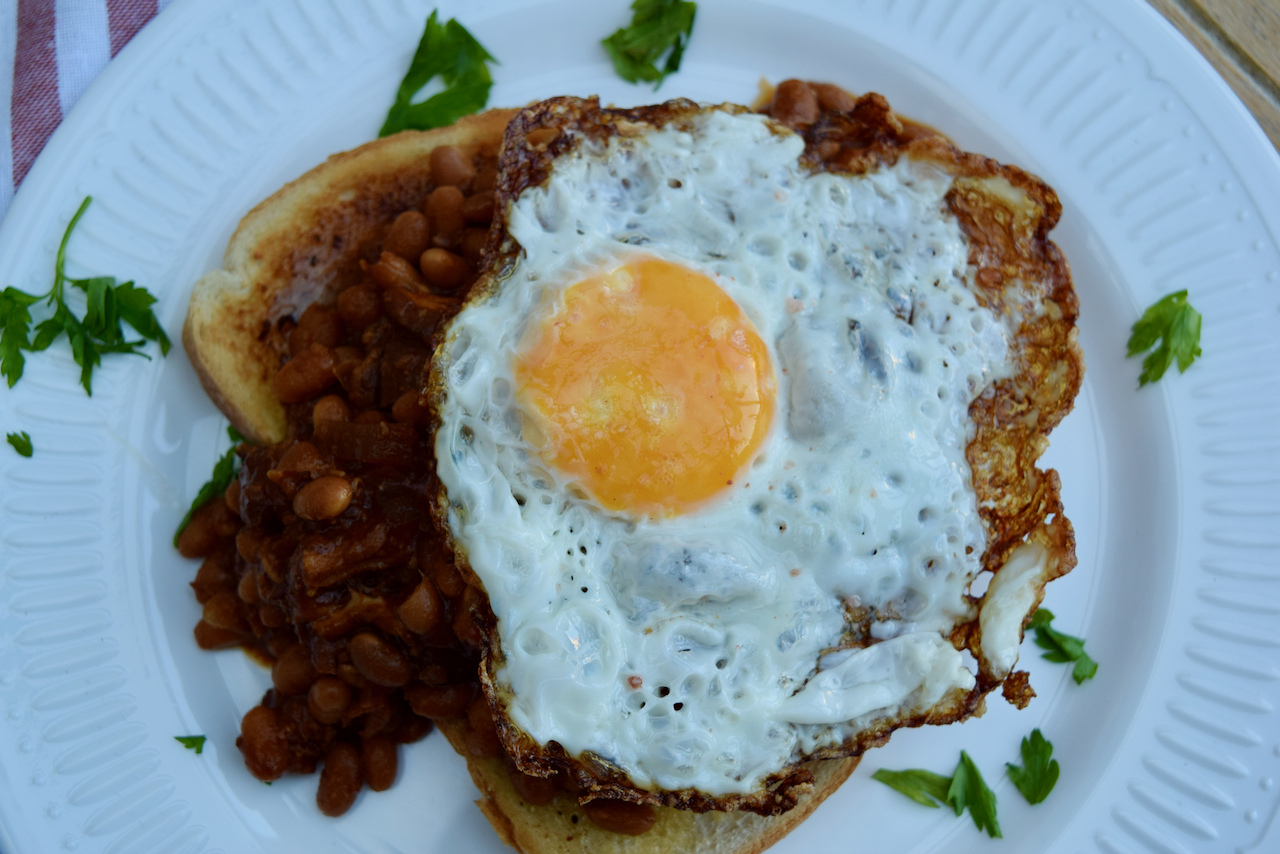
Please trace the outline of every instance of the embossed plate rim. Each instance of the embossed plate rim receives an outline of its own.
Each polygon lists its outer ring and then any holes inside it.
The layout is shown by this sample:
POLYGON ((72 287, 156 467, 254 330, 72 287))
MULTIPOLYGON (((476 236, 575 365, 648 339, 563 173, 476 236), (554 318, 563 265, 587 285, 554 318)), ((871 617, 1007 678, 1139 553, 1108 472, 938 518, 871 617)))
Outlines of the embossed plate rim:
MULTIPOLYGON (((38 409, 36 397, 58 402, 77 427, 57 429, 40 421, 44 447, 67 452, 60 459, 67 472, 76 458, 66 441, 84 438, 114 442, 92 458, 102 460, 103 478, 117 477, 126 484, 126 494, 139 494, 141 504, 122 513, 111 507, 109 493, 98 494, 100 511, 68 515, 63 532, 99 530, 85 541, 97 543, 104 554, 120 556, 107 580, 120 583, 127 596, 94 579, 47 585, 41 596, 66 596, 67 607, 92 608, 103 606, 73 604, 103 593, 115 614, 127 620, 109 639, 123 648, 125 659, 148 673, 131 675, 131 692, 147 704, 147 739, 142 747, 125 749, 138 731, 127 701, 112 693, 96 709, 68 714, 35 715, 34 691, 22 692, 23 682, 2 702, 5 718, 1 720, 0 786, 13 796, 2 798, 0 836, 6 847, 32 847, 37 837, 41 848, 59 844, 68 849, 199 850, 229 838, 220 826, 202 827, 200 819, 234 817, 238 823, 253 824, 256 819, 252 805, 224 811, 244 790, 244 781, 235 779, 236 752, 230 745, 233 720, 219 722, 222 731, 201 760, 164 744, 170 735, 202 722, 189 706, 190 697, 177 687, 182 678, 175 668, 175 655, 165 653, 164 619, 155 617, 164 579, 151 573, 153 563, 167 567, 166 559, 151 561, 148 549, 158 549, 168 538, 162 529, 180 512, 182 493, 191 494, 216 450, 211 446, 217 431, 216 418, 206 417, 181 435, 163 435, 172 422, 155 416, 155 398, 172 395, 174 381, 191 379, 189 368, 171 358, 161 371, 149 371, 143 363, 118 364, 103 372, 94 401, 87 401, 68 383, 69 359, 56 353, 32 366, 23 385, 3 399, 4 418, 26 418, 38 409), (120 778, 119 793, 87 788, 83 778, 59 788, 61 777, 43 770, 76 767, 93 759, 94 732, 131 756, 141 756, 137 769, 160 756, 161 766, 138 783, 120 778), (191 461, 184 467, 165 462, 163 472, 151 469, 147 456, 134 453, 139 448, 169 448, 176 443, 184 448, 209 448, 182 454, 191 461), (141 532, 136 537, 118 534, 121 521, 138 521, 141 532), (63 747, 72 734, 81 739, 71 748, 63 747), (52 798, 55 790, 66 796, 66 805, 52 798), (128 573, 129 565, 145 566, 142 573, 128 573), (65 820, 68 830, 57 828, 65 820)), ((1187 96, 1169 109, 1193 106, 1200 129, 1234 170, 1249 169, 1256 185, 1277 186, 1277 158, 1251 122, 1223 84, 1169 28, 1141 3, 1080 5, 1064 2, 1040 5, 1034 14, 1016 3, 1000 2, 957 4, 943 1, 842 4, 814 0, 804 5, 805 13, 861 30, 863 38, 901 56, 918 56, 934 21, 972 35, 979 50, 983 37, 1005 33, 1027 35, 1045 32, 1045 15, 1056 15, 1063 35, 1096 18, 1106 31, 1098 40, 1118 55, 1127 52, 1147 65, 1136 80, 1169 82, 1176 97, 1187 96), (991 34, 965 20, 978 14, 999 28, 991 34)), ((1144 762, 1158 767, 1167 743, 1185 751, 1197 745, 1181 728, 1186 721, 1169 717, 1171 690, 1221 692, 1200 673, 1184 665, 1179 649, 1167 646, 1192 616, 1198 589, 1209 583, 1199 568, 1183 567, 1202 546, 1196 539, 1207 518, 1201 507, 1192 507, 1180 493, 1177 564, 1181 574, 1166 608, 1165 645, 1154 660, 1140 703, 1133 709, 1126 731, 1116 735, 1120 748, 1106 773, 1077 795, 1089 803, 1057 838, 1039 840, 1056 852, 1084 848, 1108 851, 1141 850, 1219 850, 1220 836, 1242 837, 1216 820, 1221 813, 1205 812, 1205 801, 1183 804, 1178 793, 1149 778, 1144 762), (1151 733, 1134 722, 1150 714, 1157 725, 1151 733), (1216 824, 1187 818, 1198 810, 1215 819, 1216 824)), ((98 186, 109 177, 128 183, 132 164, 116 153, 98 158, 84 146, 108 148, 112 135, 128 132, 130 122, 148 117, 144 109, 110 117, 100 126, 91 125, 108 103, 123 103, 124 93, 145 99, 149 93, 169 94, 164 79, 152 79, 171 62, 181 71, 184 60, 175 60, 169 44, 204 46, 226 39, 235 29, 231 13, 192 1, 175 3, 112 64, 55 135, 29 177, 0 230, 0 269, 9 277, 3 282, 34 290, 42 282, 53 242, 78 198, 75 189, 98 186)), ((323 135, 322 122, 300 110, 255 110, 252 89, 285 70, 284 89, 298 82, 287 79, 290 62, 322 77, 325 69, 311 67, 324 62, 306 49, 311 42, 338 52, 347 47, 368 49, 369 22, 419 13, 406 2, 352 8, 335 0, 314 5, 321 22, 316 33, 279 25, 288 14, 289 2, 276 3, 271 13, 254 19, 267 25, 248 39, 250 49, 271 43, 275 33, 286 38, 285 47, 256 71, 233 67, 219 69, 220 94, 241 92, 250 121, 276 127, 290 119, 306 138, 291 167, 278 158, 265 167, 246 170, 241 181, 258 186, 259 197, 332 150, 359 141, 358 137, 329 135, 343 141, 326 148, 314 138, 323 135)), ((1199 396, 1215 393, 1208 383, 1223 373, 1208 357, 1198 373, 1172 378, 1144 399, 1149 407, 1169 411, 1179 472, 1170 475, 1174 491, 1197 479, 1203 430, 1183 415, 1199 396)), ((683 94, 679 80, 694 81, 707 88, 701 97, 716 97, 717 58, 731 66, 736 60, 724 35, 735 24, 723 13, 727 6, 708 2, 701 13, 698 36, 686 59, 686 70, 658 94, 659 98, 683 94)), ((147 264, 147 253, 165 245, 163 233, 118 234, 107 218, 87 220, 83 254, 74 256, 86 264, 141 255, 138 275, 174 268, 147 264)), ((863 778, 857 793, 912 821, 933 821, 933 828, 910 850, 935 850, 944 844, 977 847, 988 844, 966 821, 938 820, 938 816, 893 800, 863 778)), ((223 233, 202 238, 193 262, 198 272, 214 264, 237 215, 257 196, 231 188, 223 200, 210 203, 203 210, 223 233)), ((366 848, 359 836, 370 820, 386 820, 383 806, 393 803, 394 792, 363 799, 357 814, 331 824, 316 820, 323 833, 346 837, 343 846, 352 850, 366 848)), ((1035 129, 1019 128, 1006 116, 1010 128, 987 129, 1005 148, 1020 152, 1013 160, 1034 168, 1060 169, 1074 160, 1060 156, 1035 156, 1041 149, 1025 152, 1035 129)), ((826 848, 840 830, 837 809, 849 805, 838 800, 827 806, 778 849, 799 851, 807 844, 826 848)), ((1011 56, 992 49, 990 60, 961 56, 968 65, 981 66, 991 79, 991 93, 973 96, 989 115, 1002 115, 993 103, 1000 86, 1017 85, 1017 74, 1003 71, 1000 63, 1011 56)), ((172 174, 171 195, 159 194, 134 181, 131 192, 158 206, 171 206, 179 216, 185 198, 195 195, 187 185, 213 179, 172 174)), ((15 652, 14 638, 30 640, 34 635, 18 635, 25 625, 12 608, 0 621, 0 683, 14 675, 4 656, 15 652)), ((497 845, 461 790, 451 794, 449 821, 458 832, 480 829, 491 846, 497 845)), ((201 118, 214 132, 204 138, 180 140, 192 150, 218 153, 234 146, 235 137, 217 138, 218 110, 201 118)), ((608 77, 607 65, 600 61, 593 67, 603 95, 638 101, 648 100, 648 91, 630 89, 608 77)), ((234 687, 235 704, 252 703, 251 687, 232 658, 220 657, 225 680, 234 687)), ((184 284, 164 291, 161 307, 168 328, 175 332, 181 320, 184 284)), ((311 781, 276 784, 288 805, 305 817, 311 781)), ((1046 175, 1068 202, 1068 210, 1089 208, 1090 194, 1071 182, 1046 175)), ((1251 207, 1268 224, 1263 233, 1273 251, 1280 225, 1280 206, 1258 202, 1251 207)), ((942 49, 908 69, 914 75, 942 77, 949 60, 942 49)), ((1153 295, 1154 283, 1135 279, 1129 302, 1111 308, 1135 310, 1153 295)), ((481 12, 455 3, 442 11, 468 23, 496 15, 497 3, 481 12)), ((32 604, 16 575, 6 570, 0 582, 5 584, 7 603, 32 604)), ((22 537, 13 533, 27 516, 8 506, 0 525, 0 538, 22 537)), ((518 101, 522 83, 504 75, 505 66, 495 71, 503 97, 518 101)), ((583 9, 592 31, 608 32, 613 12, 583 9)), ((1020 808, 1005 798, 1016 797, 1005 781, 1000 791, 1009 827, 1016 827, 1020 808)), ((535 2, 510 2, 500 7, 513 21, 531 13, 535 2)), ((0 464, 0 473, 20 492, 15 458, 9 455, 0 464)), ((424 749, 453 764, 451 774, 462 775, 460 766, 434 738, 424 749)), ((1070 686, 1055 685, 1049 693, 1051 704, 1070 702, 1070 686)), ((119 196, 100 196, 97 209, 109 212, 124 205, 119 196)), ((884 756, 911 757, 906 738, 894 742, 884 756)), ((742 20, 755 21, 764 13, 761 3, 743 7, 742 20)), ((1062 672, 1042 667, 1036 684, 1052 685, 1055 673, 1061 681, 1062 672)), ((1233 328, 1234 319, 1220 312, 1214 319, 1218 329, 1233 328)), ((69 662, 78 649, 70 642, 56 650, 69 662)), ((187 602, 186 613, 168 613, 170 620, 188 620, 195 607, 187 602)), ((1087 140, 1091 125, 1083 120, 1074 141, 1087 140)), ((1016 55, 1025 68, 1035 68, 1035 55, 1016 55)), ((1259 741, 1248 754, 1267 754, 1268 741, 1259 741)), ((924 762, 941 771, 948 762, 926 756, 924 762)), ((982 721, 956 730, 981 734, 982 721)), ((964 130, 949 124, 945 127, 964 143, 964 130)), ((193 403, 179 394, 171 399, 173 405, 193 403)), ((1099 355, 1089 352, 1091 363, 1109 364, 1099 355)), ((1196 654, 1205 656, 1208 642, 1198 642, 1196 654)), ((1089 615, 1082 606, 1073 616, 1085 621, 1089 615)), ((250 18, 260 11, 245 4, 242 9, 250 18)), ((857 781, 878 764, 870 759, 857 781)), ((1126 130, 1136 140, 1143 127, 1126 130)), ((1042 715, 1050 719, 1055 712, 1052 705, 1042 715)), ((1264 735, 1274 742, 1274 725, 1264 735)), ((837 798, 845 797, 854 790, 848 786, 837 798)), ((749 97, 737 88, 732 97, 749 97)), ((729 70, 720 70, 725 79, 733 77, 729 70)), ((1046 52, 1059 45, 1046 41, 1046 52)), ((1026 646, 1024 660, 1035 654, 1026 646)), ((1000 766, 994 759, 983 768, 1000 766)), ((527 94, 552 94, 545 89, 527 94)), ((98 768, 112 769, 106 760, 98 768)), ((1072 239, 1088 240, 1088 233, 1072 239)), ((1192 707, 1184 703, 1178 714, 1192 707)), ((987 720, 1001 716, 998 709, 987 720)), ((791 69, 773 69, 775 75, 791 69)), ((191 571, 181 564, 176 571, 191 571)))

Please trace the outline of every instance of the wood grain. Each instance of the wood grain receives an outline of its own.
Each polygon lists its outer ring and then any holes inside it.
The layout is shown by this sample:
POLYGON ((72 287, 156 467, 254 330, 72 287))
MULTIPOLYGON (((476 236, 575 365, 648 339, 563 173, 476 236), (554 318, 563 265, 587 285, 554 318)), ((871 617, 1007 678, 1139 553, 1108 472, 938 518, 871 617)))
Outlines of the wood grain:
POLYGON ((1280 9, 1274 0, 1147 0, 1183 33, 1214 66, 1250 110, 1274 145, 1280 150, 1280 9))

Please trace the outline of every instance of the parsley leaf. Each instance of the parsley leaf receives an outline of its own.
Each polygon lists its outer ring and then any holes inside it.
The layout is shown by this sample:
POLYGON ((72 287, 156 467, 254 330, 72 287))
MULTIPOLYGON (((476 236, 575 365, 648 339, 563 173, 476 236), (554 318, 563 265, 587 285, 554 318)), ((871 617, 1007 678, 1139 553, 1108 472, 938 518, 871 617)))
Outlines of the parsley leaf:
POLYGON ((67 336, 74 359, 81 368, 80 382, 90 396, 93 369, 99 365, 104 353, 123 353, 146 356, 140 349, 148 340, 157 342, 163 356, 168 354, 171 344, 151 309, 156 300, 144 289, 136 287, 132 281, 117 284, 114 277, 106 276, 72 279, 65 275, 66 250, 72 232, 92 201, 86 197, 67 226, 56 254, 53 285, 47 294, 34 296, 8 286, 0 295, 0 370, 11 388, 22 375, 26 363, 22 352, 44 351, 61 335, 67 336), (65 301, 67 283, 82 291, 87 298, 84 318, 78 318, 65 301), (30 307, 42 301, 54 312, 35 325, 33 339, 30 307), (126 339, 122 324, 128 324, 141 338, 134 340, 126 339))
POLYGON ((1139 387, 1159 380, 1176 359, 1180 372, 1184 372, 1201 353, 1199 345, 1202 317, 1187 301, 1187 293, 1185 289, 1166 296, 1149 307, 1134 325, 1127 347, 1127 356, 1131 357, 1151 349, 1159 341, 1159 346, 1145 357, 1139 380, 1139 387))
POLYGON ((179 736, 173 737, 186 748, 194 750, 197 755, 201 754, 205 743, 207 739, 205 735, 195 735, 191 736, 179 736))
POLYGON ((1051 758, 1053 748, 1038 728, 1033 730, 1030 736, 1022 739, 1020 748, 1023 765, 1019 766, 1006 762, 1007 772, 1010 778, 1029 803, 1034 805, 1043 801, 1053 789, 1059 777, 1059 763, 1051 758))
POLYGON ((453 19, 442 25, 437 20, 437 12, 433 11, 427 21, 418 47, 378 136, 382 137, 407 129, 423 130, 452 124, 460 118, 483 109, 486 104, 492 81, 486 62, 497 62, 470 33, 453 19), (412 99, 435 76, 441 77, 445 89, 418 103, 412 103, 412 99))
POLYGON ((174 533, 173 543, 176 549, 180 535, 192 519, 197 510, 211 501, 222 496, 231 483, 239 475, 239 460, 235 452, 238 445, 247 441, 234 426, 228 426, 227 433, 233 445, 214 466, 210 480, 201 487, 187 512, 174 533))
POLYGON ((33 447, 30 436, 25 430, 19 433, 8 433, 6 436, 7 441, 19 455, 30 458, 33 454, 33 447))
POLYGON ((22 351, 32 349, 29 334, 31 319, 29 306, 41 299, 11 287, 6 287, 0 294, 0 372, 6 379, 9 387, 13 387, 23 373, 25 361, 22 351))
POLYGON ((911 769, 896 771, 881 768, 873 774, 871 778, 886 784, 917 802, 932 808, 937 808, 939 804, 946 801, 947 793, 952 782, 951 778, 921 769, 911 769))
POLYGON ((697 8, 696 3, 685 0, 635 0, 632 4, 633 16, 630 26, 621 28, 602 41, 619 76, 631 83, 642 81, 655 82, 655 90, 659 88, 665 76, 678 70, 685 49, 691 35, 697 8), (656 65, 665 52, 666 59, 661 71, 656 65))
POLYGON ((909 769, 902 771, 879 769, 871 777, 886 784, 921 804, 936 809, 941 802, 950 805, 958 817, 967 807, 976 826, 992 837, 1002 837, 996 816, 996 797, 986 785, 980 773, 966 752, 962 751, 953 776, 948 777, 920 769, 909 769))
POLYGON ((988 788, 976 766, 965 751, 961 751, 961 756, 945 798, 953 807, 958 817, 967 806, 971 817, 979 830, 985 830, 991 838, 1001 838, 1002 834, 996 816, 996 798, 993 792, 988 788))
POLYGON ((1049 625, 1055 616, 1048 609, 1040 608, 1033 615, 1026 628, 1035 630, 1035 643, 1041 648, 1048 651, 1041 655, 1043 659, 1058 663, 1074 662, 1073 677, 1078 685, 1096 675, 1098 665, 1084 650, 1084 640, 1055 630, 1049 625))

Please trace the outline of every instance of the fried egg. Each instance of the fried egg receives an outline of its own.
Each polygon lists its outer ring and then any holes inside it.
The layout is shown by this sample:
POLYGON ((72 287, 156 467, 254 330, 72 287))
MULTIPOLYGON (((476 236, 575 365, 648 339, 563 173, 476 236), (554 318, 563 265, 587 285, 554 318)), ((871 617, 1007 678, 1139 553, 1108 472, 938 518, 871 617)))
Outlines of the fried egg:
MULTIPOLYGON (((966 454, 972 400, 1011 370, 1011 328, 975 298, 966 238, 944 200, 953 179, 936 165, 907 158, 860 176, 810 172, 799 163, 804 140, 759 115, 713 109, 641 134, 577 139, 543 182, 520 193, 506 213, 507 230, 522 249, 513 267, 454 318, 435 360, 441 387, 435 448, 452 540, 487 592, 503 653, 495 671, 510 721, 539 744, 559 743, 572 757, 590 753, 625 771, 637 788, 749 793, 788 764, 971 691, 976 676, 949 638, 955 626, 978 616, 966 590, 979 572, 986 543, 966 454)), ((1028 603, 1018 600, 992 621, 1008 673, 1028 603)), ((1038 571, 1034 552, 1022 561, 1038 571)))

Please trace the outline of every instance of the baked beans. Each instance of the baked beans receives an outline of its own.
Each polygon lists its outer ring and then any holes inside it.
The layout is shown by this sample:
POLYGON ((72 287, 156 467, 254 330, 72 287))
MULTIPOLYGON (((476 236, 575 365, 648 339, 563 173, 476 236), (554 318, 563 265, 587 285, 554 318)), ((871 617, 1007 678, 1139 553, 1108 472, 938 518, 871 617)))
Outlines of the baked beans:
POLYGON ((193 634, 202 649, 244 645, 272 663, 272 689, 243 718, 237 744, 251 773, 266 781, 288 773, 320 773, 316 804, 328 816, 348 810, 366 785, 377 792, 392 786, 398 772, 398 745, 426 736, 434 718, 474 719, 487 750, 498 741, 491 717, 468 714, 477 696, 478 632, 471 614, 479 601, 464 583, 430 518, 436 489, 428 456, 430 422, 423 386, 440 324, 460 305, 459 295, 471 284, 493 205, 494 157, 471 161, 452 146, 432 157, 434 181, 418 207, 402 211, 390 222, 381 244, 361 248, 362 265, 331 305, 314 304, 281 326, 287 331, 287 353, 271 384, 288 416, 288 439, 272 447, 241 446, 242 472, 222 497, 198 509, 177 542, 183 556, 204 558, 191 585, 203 612, 193 634), (465 639, 452 629, 460 614, 465 639))

